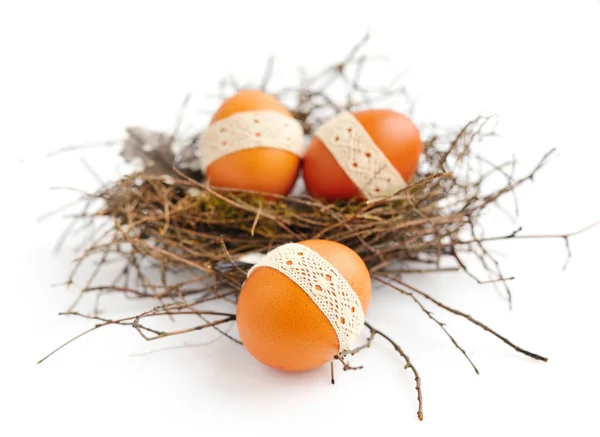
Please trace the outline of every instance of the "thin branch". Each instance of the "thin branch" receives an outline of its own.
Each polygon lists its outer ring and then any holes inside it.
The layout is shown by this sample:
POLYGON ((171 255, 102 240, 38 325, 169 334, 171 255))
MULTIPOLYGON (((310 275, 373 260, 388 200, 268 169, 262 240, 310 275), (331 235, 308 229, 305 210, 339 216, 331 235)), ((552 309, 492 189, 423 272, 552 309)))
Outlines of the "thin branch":
POLYGON ((418 405, 417 416, 420 421, 424 420, 423 419, 423 401, 421 385, 421 379, 418 372, 416 368, 413 364, 409 357, 397 343, 388 336, 372 326, 370 323, 365 322, 365 326, 371 331, 372 335, 379 335, 388 341, 394 348, 402 357, 405 361, 404 369, 411 369, 415 379, 418 405))
POLYGON ((160 339, 165 337, 183 334, 201 330, 230 322, 235 321, 236 317, 235 315, 229 315, 225 318, 199 325, 189 328, 168 332, 155 330, 141 324, 140 320, 144 315, 140 315, 135 318, 132 325, 136 330, 145 340, 150 341, 160 339), (155 335, 150 337, 143 332, 147 331, 155 335))
POLYGON ((97 172, 91 165, 84 157, 80 157, 80 160, 83 165, 90 174, 98 183, 98 184, 103 185, 105 184, 105 181, 101 178, 97 172))
POLYGON ((266 91, 268 85, 271 79, 273 74, 274 64, 274 58, 272 55, 268 60, 265 69, 262 80, 260 86, 260 90, 265 91, 266 91))
POLYGON ((342 363, 344 372, 345 371, 350 370, 359 370, 363 368, 363 366, 353 366, 348 363, 343 355, 339 354, 334 357, 334 359, 342 363))
MULTIPOLYGON (((446 327, 446 325, 435 318, 432 312, 427 309, 418 299, 413 293, 403 290, 396 288, 397 290, 410 297, 430 319, 436 323, 443 331, 451 341, 454 345, 462 354, 468 361, 478 376, 480 373, 478 369, 466 352, 458 343, 455 339, 449 332, 446 327)), ((378 276, 374 276, 374 279, 384 284, 390 286, 394 287, 390 282, 378 276)))
POLYGON ((254 219, 250 233, 251 236, 254 237, 256 228, 258 224, 262 210, 262 201, 261 203, 260 201, 258 210, 257 210, 255 219, 254 219))
MULTIPOLYGON (((463 317, 496 337, 511 347, 516 351, 537 360, 547 362, 548 358, 542 356, 521 348, 483 323, 475 319, 471 316, 463 312, 448 306, 442 303, 428 294, 394 277, 393 281, 407 288, 429 300, 438 306, 456 315, 463 317)), ((387 284, 399 292, 403 292, 399 287, 391 283, 387 284)))
POLYGON ((46 360, 60 350, 71 343, 80 338, 91 332, 92 332, 102 327, 107 325, 111 323, 110 322, 107 322, 99 324, 91 328, 72 338, 55 349, 43 358, 38 361, 37 364, 40 364, 46 360))
POLYGON ((122 139, 114 139, 112 140, 108 140, 96 142, 87 143, 71 145, 65 146, 51 152, 46 155, 46 157, 52 157, 61 154, 74 151, 87 149, 102 148, 111 147, 121 143, 122 139))
POLYGON ((493 237, 488 237, 484 239, 475 239, 465 241, 461 240, 456 240, 454 243, 458 245, 468 245, 474 243, 480 243, 505 240, 518 239, 564 239, 567 251, 567 258, 562 270, 565 270, 572 256, 569 239, 571 238, 584 233, 600 225, 600 219, 584 227, 570 233, 558 234, 531 234, 527 235, 519 234, 522 228, 519 228, 510 234, 508 235, 493 237))

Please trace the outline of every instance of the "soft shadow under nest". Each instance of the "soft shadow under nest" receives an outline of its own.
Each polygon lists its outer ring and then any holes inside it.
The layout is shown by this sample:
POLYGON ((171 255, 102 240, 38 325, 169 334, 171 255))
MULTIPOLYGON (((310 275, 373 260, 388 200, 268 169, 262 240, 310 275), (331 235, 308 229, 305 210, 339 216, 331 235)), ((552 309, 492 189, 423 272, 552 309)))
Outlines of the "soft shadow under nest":
MULTIPOLYGON (((545 358, 520 348, 484 324, 406 283, 400 273, 461 270, 479 282, 497 282, 502 285, 510 304, 511 294, 499 264, 487 247, 488 242, 500 239, 541 237, 521 236, 516 229, 504 236, 484 237, 481 215, 502 197, 533 177, 546 162, 550 152, 528 173, 520 177, 515 176, 515 160, 496 165, 474 151, 475 144, 493 133, 494 118, 478 117, 456 130, 444 131, 432 127, 422 129, 424 148, 419 172, 409 187, 389 198, 368 202, 358 200, 327 205, 304 194, 268 200, 258 194, 213 188, 183 162, 195 138, 187 140, 188 147, 178 158, 171 147, 178 137, 135 128, 129 129, 123 153, 126 159, 142 154, 145 170, 113 182, 84 198, 86 206, 79 218, 87 225, 100 221, 93 240, 78 259, 68 285, 72 285, 78 268, 86 261, 95 260, 96 266, 73 305, 64 313, 92 319, 97 323, 89 331, 116 324, 133 327, 148 341, 209 328, 216 329, 233 340, 221 327, 235 321, 235 300, 250 264, 239 257, 252 252, 264 253, 283 243, 319 238, 341 242, 355 250, 369 267, 374 281, 387 285, 406 295, 439 327, 478 372, 464 350, 425 304, 436 306, 467 320, 489 332, 519 352, 541 361, 545 358), (100 297, 107 293, 119 293, 148 302, 148 311, 120 319, 111 319, 104 315, 118 309, 103 306, 100 297), (201 323, 185 329, 167 332, 147 326, 146 319, 159 316, 186 317, 196 315, 201 323), (103 266, 116 260, 125 264, 118 275, 107 284, 97 284, 96 279, 103 266), (474 256, 490 275, 479 279, 467 266, 466 258, 474 256), (85 313, 79 307, 82 296, 96 293, 96 307, 85 313), (232 312, 212 311, 209 305, 216 300, 231 302, 232 312)), ((405 95, 405 89, 393 83, 387 88, 370 90, 360 85, 360 75, 371 59, 359 53, 366 37, 345 58, 312 77, 303 77, 300 86, 270 93, 291 99, 290 109, 309 134, 328 116, 342 109, 354 110, 377 105, 384 100, 405 95), (328 93, 334 83, 346 86, 347 97, 338 104, 328 93)), ((407 355, 397 342, 368 323, 369 341, 349 354, 353 354, 366 347, 378 335, 386 339, 400 354, 415 377, 418 396, 418 418, 422 419, 422 400, 419 374, 407 355)), ((272 73, 273 62, 269 62, 261 88, 265 89, 272 73)), ((355 369, 346 362, 346 355, 333 357, 341 362, 344 370, 355 369)), ((223 85, 236 90, 235 82, 229 81, 223 85)), ((568 243, 568 235, 557 235, 568 243)))

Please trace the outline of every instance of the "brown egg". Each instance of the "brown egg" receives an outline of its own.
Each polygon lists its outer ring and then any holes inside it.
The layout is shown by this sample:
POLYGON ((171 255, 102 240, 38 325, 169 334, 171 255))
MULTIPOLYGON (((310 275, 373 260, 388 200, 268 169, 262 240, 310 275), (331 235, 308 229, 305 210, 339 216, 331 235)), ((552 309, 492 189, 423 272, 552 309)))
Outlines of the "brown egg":
POLYGON ((265 365, 284 371, 303 371, 318 367, 331 361, 337 353, 355 339, 363 326, 364 316, 368 312, 371 296, 371 281, 368 269, 358 254, 346 246, 336 242, 321 240, 309 240, 281 245, 267 254, 265 258, 250 271, 241 291, 237 306, 237 322, 241 340, 250 354, 265 365))
MULTIPOLYGON (((416 172, 422 148, 419 132, 415 125, 405 116, 392 110, 382 109, 373 109, 353 113, 355 118, 365 130, 377 147, 406 182, 410 181, 416 172)), ((307 189, 312 196, 330 201, 362 197, 361 191, 340 165, 334 156, 319 137, 315 136, 312 140, 306 152, 303 167, 303 175, 307 189)), ((339 126, 340 131, 339 135, 333 137, 333 142, 342 137, 350 127, 339 126)), ((365 151, 361 157, 365 160, 374 158, 369 151, 365 151)), ((333 143, 330 147, 337 146, 333 143)))
POLYGON ((303 146, 303 134, 297 121, 293 119, 292 115, 275 97, 258 90, 243 90, 225 101, 213 116, 209 127, 200 139, 199 158, 209 162, 204 169, 208 181, 214 186, 286 195, 291 191, 297 179, 303 146))

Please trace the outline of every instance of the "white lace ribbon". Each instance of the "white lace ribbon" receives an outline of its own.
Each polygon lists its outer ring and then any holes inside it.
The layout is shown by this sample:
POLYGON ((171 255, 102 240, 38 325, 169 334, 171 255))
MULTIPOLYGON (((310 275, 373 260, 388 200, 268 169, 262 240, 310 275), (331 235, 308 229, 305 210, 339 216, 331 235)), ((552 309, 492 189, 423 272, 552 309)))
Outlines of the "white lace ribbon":
POLYGON ((365 319, 360 299, 347 281, 336 268, 319 254, 306 246, 296 243, 289 243, 280 246, 271 251, 249 270, 248 277, 257 267, 267 267, 272 268, 282 273, 299 286, 315 303, 319 309, 328 319, 335 331, 339 341, 339 352, 348 350, 352 342, 358 337, 364 324, 365 319))
POLYGON ((198 141, 197 155, 200 160, 200 167, 203 172, 215 161, 229 154, 242 150, 263 147, 274 148, 288 151, 302 158, 304 151, 304 132, 300 123, 296 120, 283 114, 272 111, 247 111, 237 113, 213 123, 203 132, 198 141))
POLYGON ((335 158, 339 165, 365 197, 369 200, 389 196, 408 186, 402 176, 372 139, 369 134, 352 113, 346 111, 337 115, 325 123, 317 130, 316 135, 335 158))

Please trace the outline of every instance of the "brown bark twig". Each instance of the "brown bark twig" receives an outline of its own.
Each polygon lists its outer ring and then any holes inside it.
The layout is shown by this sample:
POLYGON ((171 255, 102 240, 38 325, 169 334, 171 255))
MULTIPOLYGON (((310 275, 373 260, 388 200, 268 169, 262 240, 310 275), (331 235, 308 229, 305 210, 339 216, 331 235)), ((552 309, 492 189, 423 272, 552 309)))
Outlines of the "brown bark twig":
POLYGON ((461 311, 446 305, 424 292, 396 278, 389 278, 392 280, 384 282, 387 285, 406 295, 406 291, 401 289, 398 285, 393 284, 394 281, 401 286, 407 288, 429 300, 441 308, 449 312, 462 317, 493 335, 511 347, 516 351, 537 360, 547 362, 548 358, 526 350, 518 346, 483 323, 477 320, 471 316, 461 311))
POLYGON ((421 379, 417 370, 407 354, 404 351, 397 343, 388 336, 372 326, 372 325, 366 322, 365 325, 371 332, 372 336, 379 335, 389 342, 394 348, 402 357, 405 361, 404 369, 410 369, 413 373, 416 385, 415 388, 417 392, 417 399, 418 405, 417 416, 420 422, 423 420, 423 400, 421 384, 421 379))
POLYGON ((384 284, 397 289, 397 290, 410 297, 428 317, 438 325, 443 331, 453 344, 462 354, 468 361, 478 376, 480 373, 478 369, 466 352, 459 344, 453 336, 449 332, 446 327, 445 323, 440 322, 418 299, 413 293, 407 292, 398 287, 394 287, 392 283, 376 275, 374 279, 384 284))

